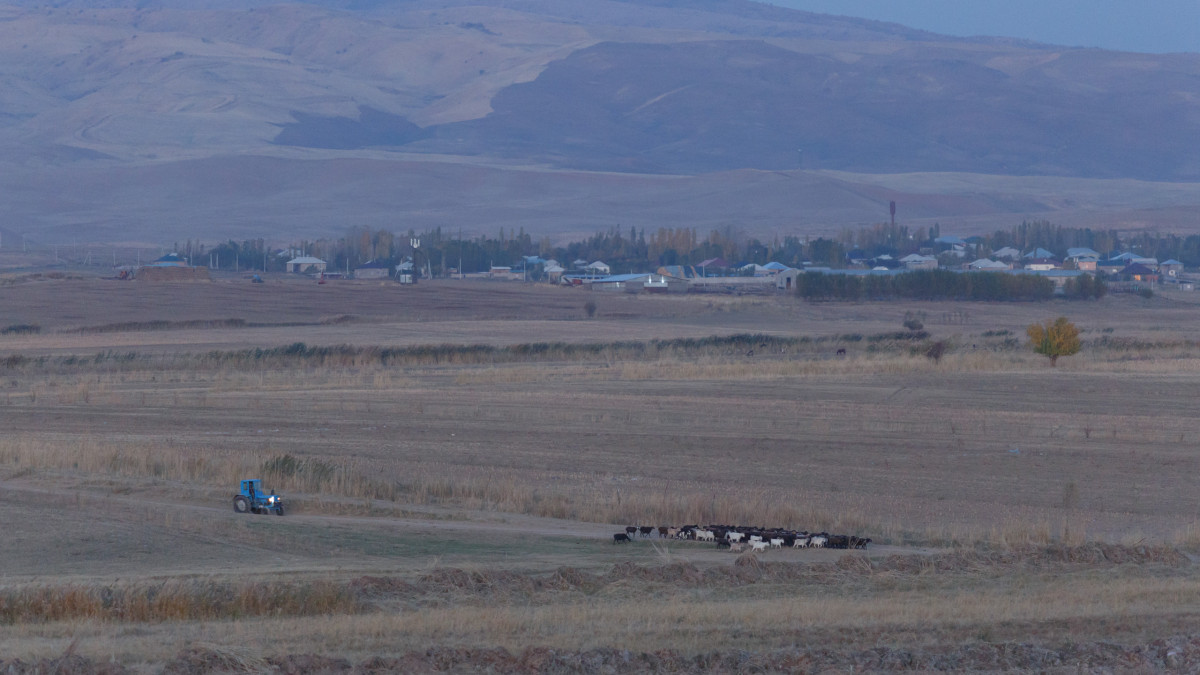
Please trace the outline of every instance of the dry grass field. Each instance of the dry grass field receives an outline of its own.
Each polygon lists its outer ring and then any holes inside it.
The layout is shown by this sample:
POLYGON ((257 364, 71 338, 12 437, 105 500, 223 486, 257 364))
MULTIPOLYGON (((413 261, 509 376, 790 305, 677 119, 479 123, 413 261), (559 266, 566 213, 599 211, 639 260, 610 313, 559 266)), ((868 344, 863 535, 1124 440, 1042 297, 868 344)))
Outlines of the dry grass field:
POLYGON ((608 296, 572 289, 442 281, 406 288, 376 283, 220 280, 207 285, 16 279, 0 288, 0 327, 36 323, 40 332, 0 334, 0 666, 145 672, 460 671, 779 671, 935 669, 1135 670, 1200 667, 1200 495, 1195 423, 1200 382, 1200 300, 1168 295, 1040 304, 911 303, 806 304, 781 296, 608 296), (736 523, 859 534, 874 539, 866 551, 786 550, 740 557, 701 543, 649 540, 614 547, 610 536, 629 524, 736 523), (1053 367, 1024 346, 1023 326, 1063 314, 1083 329, 1084 350, 1053 367), (233 514, 231 495, 244 477, 258 477, 287 496, 292 508, 285 518, 233 514), (927 332, 951 346, 939 363, 923 357, 925 342, 889 338, 909 310, 923 313, 927 332), (599 306, 590 320, 582 308, 589 298, 599 306))

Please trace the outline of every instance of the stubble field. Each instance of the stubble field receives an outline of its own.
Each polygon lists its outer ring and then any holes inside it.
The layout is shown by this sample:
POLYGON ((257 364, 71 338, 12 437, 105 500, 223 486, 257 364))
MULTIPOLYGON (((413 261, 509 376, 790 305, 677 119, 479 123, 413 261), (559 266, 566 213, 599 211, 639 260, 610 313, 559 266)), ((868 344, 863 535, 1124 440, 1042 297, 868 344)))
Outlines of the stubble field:
POLYGON ((1190 563, 1199 543, 1194 422, 1200 378, 1197 301, 1180 296, 1114 297, 1087 304, 805 304, 780 296, 633 297, 505 284, 438 282, 410 288, 364 283, 315 284, 275 278, 260 286, 232 279, 206 284, 128 284, 88 280, 30 281, 0 287, 4 325, 38 324, 40 333, 0 335, 0 659, 148 672, 386 669, 701 670, 944 669, 1184 667, 1200 663, 1200 576, 1190 563), (758 524, 871 536, 867 551, 785 550, 744 558, 699 543, 649 540, 614 547, 610 538, 627 524, 758 524), (1085 349, 1054 368, 1024 347, 1025 324, 1066 314, 1084 330, 1085 349), (260 477, 290 500, 287 517, 239 516, 229 506, 239 478, 260 477), (923 313, 928 339, 896 339, 906 311, 923 313), (938 364, 922 356, 927 340, 947 340, 951 349, 938 364))

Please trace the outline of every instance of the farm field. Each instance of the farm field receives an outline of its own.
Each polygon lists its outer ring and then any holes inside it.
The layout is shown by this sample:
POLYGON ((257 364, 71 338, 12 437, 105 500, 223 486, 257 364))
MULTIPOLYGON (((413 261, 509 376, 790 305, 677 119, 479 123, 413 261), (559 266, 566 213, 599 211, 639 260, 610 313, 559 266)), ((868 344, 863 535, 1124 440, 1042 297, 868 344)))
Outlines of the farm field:
POLYGON ((0 660, 143 672, 474 669, 558 671, 916 669, 1200 668, 1200 495, 1194 421, 1200 384, 1199 312, 1191 296, 1110 296, 1098 302, 1029 304, 915 303, 805 304, 784 296, 611 296, 579 290, 440 281, 412 288, 350 283, 129 284, 88 279, 28 281, 0 287, 4 325, 41 327, 0 337, 0 660), (872 537, 866 551, 780 550, 744 557, 702 543, 645 539, 614 546, 611 535, 631 524, 760 524, 872 537), (1053 367, 1024 346, 1023 326, 1061 314, 1083 328, 1084 350, 1053 367), (238 479, 258 476, 290 500, 287 517, 237 515, 230 507, 238 479), (894 336, 909 311, 922 315, 929 338, 894 336), (950 344, 939 363, 923 356, 928 339, 950 344))

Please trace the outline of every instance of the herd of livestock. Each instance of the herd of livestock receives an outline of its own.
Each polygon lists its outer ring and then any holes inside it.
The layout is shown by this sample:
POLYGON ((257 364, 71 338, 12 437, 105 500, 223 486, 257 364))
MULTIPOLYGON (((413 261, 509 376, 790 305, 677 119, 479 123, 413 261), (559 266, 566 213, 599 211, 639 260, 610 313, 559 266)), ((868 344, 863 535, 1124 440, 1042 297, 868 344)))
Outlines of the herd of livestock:
POLYGON ((734 552, 749 551, 765 551, 771 548, 816 548, 865 549, 872 539, 849 535, 832 535, 826 532, 813 533, 775 528, 711 525, 707 526, 690 525, 681 527, 626 526, 624 533, 613 534, 613 543, 627 543, 639 537, 650 538, 656 533, 658 537, 709 542, 714 542, 718 548, 727 548, 734 552))

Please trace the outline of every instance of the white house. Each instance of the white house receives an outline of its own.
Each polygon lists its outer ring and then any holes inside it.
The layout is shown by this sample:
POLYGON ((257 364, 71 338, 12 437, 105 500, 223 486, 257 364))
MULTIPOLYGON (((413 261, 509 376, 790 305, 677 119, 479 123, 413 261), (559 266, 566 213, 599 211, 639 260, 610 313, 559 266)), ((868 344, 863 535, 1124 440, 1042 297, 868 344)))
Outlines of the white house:
POLYGON ((1011 269, 1011 266, 1008 264, 984 258, 980 258, 972 262, 967 265, 967 269, 974 271, 1001 271, 1011 269))
POLYGON ((304 256, 290 259, 286 264, 286 271, 289 273, 299 273, 312 274, 325 272, 327 265, 326 261, 310 256, 304 256))
POLYGON ((930 256, 925 256, 914 253, 903 257, 898 261, 903 264, 906 269, 937 269, 938 265, 938 261, 936 257, 930 256))
POLYGON ((611 273, 610 267, 602 261, 596 261, 587 265, 584 269, 593 274, 602 274, 606 275, 611 273))

